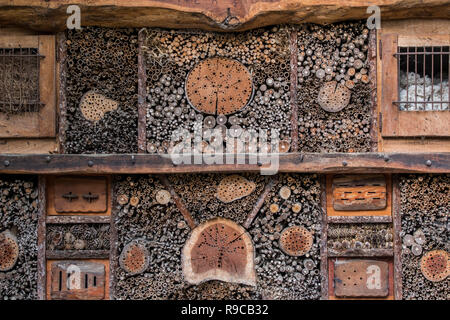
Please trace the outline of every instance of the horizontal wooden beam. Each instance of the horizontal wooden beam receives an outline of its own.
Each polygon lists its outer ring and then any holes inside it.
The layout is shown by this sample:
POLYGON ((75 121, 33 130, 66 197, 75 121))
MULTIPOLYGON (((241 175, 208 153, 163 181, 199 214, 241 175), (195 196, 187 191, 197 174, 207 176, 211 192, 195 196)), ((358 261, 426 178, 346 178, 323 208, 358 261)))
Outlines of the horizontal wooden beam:
POLYGON ((46 221, 47 224, 77 224, 81 223, 90 224, 108 224, 112 221, 111 220, 110 216, 98 216, 82 215, 79 215, 75 216, 47 216, 46 221))
POLYGON ((69 15, 66 11, 69 5, 77 4, 81 10, 81 26, 130 27, 200 28, 207 30, 246 30, 258 27, 277 24, 291 23, 295 24, 309 22, 324 24, 340 21, 368 19, 367 7, 376 4, 381 8, 381 17, 382 21, 406 18, 448 18, 448 0, 429 0, 425 1, 409 0, 390 0, 378 1, 356 0, 351 1, 333 0, 181 0, 167 0, 163 1, 153 0, 79 0, 75 1, 59 0, 0 0, 0 26, 20 26, 36 30, 53 32, 62 30, 66 28, 66 22, 69 15))
POLYGON ((392 220, 392 216, 377 216, 373 215, 375 216, 329 216, 328 219, 328 223, 340 224, 355 223, 392 223, 393 219, 392 220))
POLYGON ((328 257, 393 257, 394 255, 393 249, 381 249, 377 248, 373 249, 348 249, 341 251, 334 250, 329 248, 328 251, 328 257))
POLYGON ((105 259, 109 258, 110 250, 46 250, 46 259, 53 259, 57 260, 64 259, 105 259))
MULTIPOLYGON (((157 174, 194 173, 235 172, 258 172, 269 169, 270 164, 248 164, 250 160, 246 156, 244 164, 183 164, 175 165, 170 158, 165 156, 144 154, 102 155, 0 155, 0 173, 8 174, 157 174)), ((292 153, 288 154, 280 154, 278 158, 278 167, 276 164, 277 158, 272 154, 272 167, 276 172, 333 173, 445 173, 450 173, 450 153, 394 153, 390 154, 380 153, 331 153, 327 154, 311 153, 305 154, 292 153)))

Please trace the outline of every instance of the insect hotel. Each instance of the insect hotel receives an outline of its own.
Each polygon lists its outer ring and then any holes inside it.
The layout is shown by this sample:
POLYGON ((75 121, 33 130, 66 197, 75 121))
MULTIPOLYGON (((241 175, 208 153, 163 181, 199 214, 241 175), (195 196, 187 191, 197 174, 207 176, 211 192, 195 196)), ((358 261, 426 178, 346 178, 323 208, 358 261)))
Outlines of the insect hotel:
POLYGON ((448 1, 386 0, 377 8, 369 1, 254 0, 74 1, 0 0, 0 299, 6 300, 273 299, 277 300, 378 299, 404 300, 450 299, 449 283, 450 139, 449 76, 450 26, 448 1))

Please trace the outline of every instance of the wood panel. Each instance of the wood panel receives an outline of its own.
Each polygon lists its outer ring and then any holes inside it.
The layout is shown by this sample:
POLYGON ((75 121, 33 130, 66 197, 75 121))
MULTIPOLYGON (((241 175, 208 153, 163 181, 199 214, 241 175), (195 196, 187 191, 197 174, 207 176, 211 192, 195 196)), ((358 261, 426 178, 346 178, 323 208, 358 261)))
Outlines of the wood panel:
MULTIPOLYGON (((104 296, 105 296, 104 300, 109 300, 109 277, 110 271, 109 262, 108 260, 100 259, 84 259, 82 260, 78 260, 80 261, 90 263, 96 263, 103 264, 105 268, 105 291, 104 296)), ((47 300, 52 300, 51 293, 52 278, 51 276, 52 272, 51 271, 52 263, 62 261, 60 260, 47 260, 46 267, 47 276, 46 287, 47 294, 46 295, 47 300)))
POLYGON ((363 217, 370 216, 391 216, 392 191, 391 179, 389 175, 385 175, 386 181, 386 197, 387 203, 384 209, 380 210, 362 210, 358 211, 348 210, 338 211, 334 209, 333 202, 333 175, 327 175, 327 213, 329 217, 334 216, 356 216, 360 217, 365 216, 363 217))
POLYGON ((371 259, 374 260, 383 261, 388 263, 389 272, 388 275, 388 284, 389 282, 388 297, 360 297, 342 298, 335 296, 334 279, 334 261, 350 260, 345 258, 330 258, 328 261, 328 285, 329 289, 328 294, 328 298, 331 300, 390 300, 394 300, 394 268, 393 263, 391 258, 383 258, 371 259))
MULTIPOLYGON (((111 195, 106 191, 105 197, 106 203, 106 210, 101 212, 88 212, 89 209, 85 209, 81 214, 77 208, 75 211, 71 210, 67 210, 64 212, 57 212, 57 203, 55 197, 56 184, 54 180, 58 178, 58 176, 47 177, 47 216, 71 216, 75 215, 82 216, 110 216, 111 212, 111 195)), ((105 177, 106 183, 105 190, 109 190, 111 182, 111 177, 105 177)), ((78 179, 84 179, 87 183, 91 179, 88 177, 72 177, 78 179)), ((83 197, 80 193, 78 197, 83 197)), ((98 177, 93 177, 94 179, 98 179, 98 177)))
MULTIPOLYGON (((117 155, 16 155, 8 155, 0 154, 0 173, 5 174, 74 174, 86 175, 115 174, 161 174, 194 173, 235 172, 261 172, 261 169, 268 169, 269 165, 248 164, 250 159, 244 155, 245 164, 216 164, 206 165, 186 164, 174 165, 168 157, 153 154, 117 155)), ((278 172, 286 172, 339 173, 450 173, 450 153, 329 153, 325 154, 311 153, 305 154, 292 153, 288 154, 280 154, 278 158, 278 172)))

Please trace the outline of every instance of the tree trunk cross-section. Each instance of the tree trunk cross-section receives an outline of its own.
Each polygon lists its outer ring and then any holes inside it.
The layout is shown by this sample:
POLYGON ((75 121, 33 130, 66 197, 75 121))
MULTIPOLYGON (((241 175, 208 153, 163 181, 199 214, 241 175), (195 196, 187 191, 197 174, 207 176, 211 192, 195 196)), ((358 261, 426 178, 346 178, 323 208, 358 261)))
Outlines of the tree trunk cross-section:
POLYGON ((221 218, 216 218, 200 225, 194 229, 183 250, 183 270, 186 281, 193 284, 198 284, 205 281, 212 280, 219 280, 228 282, 239 283, 250 285, 256 285, 256 279, 254 267, 254 248, 250 237, 244 228, 229 220, 221 218))

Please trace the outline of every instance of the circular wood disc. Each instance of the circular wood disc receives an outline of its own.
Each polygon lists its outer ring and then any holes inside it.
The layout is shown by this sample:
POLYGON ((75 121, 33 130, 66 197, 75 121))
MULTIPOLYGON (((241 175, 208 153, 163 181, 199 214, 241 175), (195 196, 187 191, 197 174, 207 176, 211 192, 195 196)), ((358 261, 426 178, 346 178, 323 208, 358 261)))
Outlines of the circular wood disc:
POLYGON ((421 269, 422 273, 425 277, 427 279, 434 282, 438 282, 444 280, 448 275, 450 273, 449 256, 447 252, 442 250, 435 250, 427 253, 422 257, 420 264, 421 269))
POLYGON ((245 107, 251 101, 253 90, 253 86, 251 74, 243 64, 235 60, 220 57, 204 59, 192 69, 188 75, 186 81, 186 90, 188 101, 196 110, 209 114, 219 114, 226 115, 234 113, 245 107))
POLYGON ((199 225, 192 232, 183 250, 183 271, 186 281, 195 284, 211 280, 219 280, 228 282, 241 283, 249 285, 256 285, 256 279, 254 265, 254 248, 249 234, 240 226, 231 220, 220 218, 215 218, 199 225))
POLYGON ((19 253, 19 248, 16 237, 8 231, 0 233, 0 271, 4 272, 12 269, 16 263, 18 259, 19 253))
POLYGON ((147 269, 149 262, 149 253, 146 247, 141 243, 137 241, 132 241, 126 245, 121 253, 119 260, 120 265, 124 270, 130 274, 138 274, 142 273, 147 269))
POLYGON ((328 112, 339 112, 349 104, 351 96, 351 92, 345 85, 339 84, 335 81, 331 81, 323 84, 319 92, 317 100, 322 109, 328 112))
POLYGON ((280 248, 287 254, 291 256, 301 256, 305 254, 310 250, 312 246, 313 240, 312 234, 308 230, 303 227, 299 226, 293 226, 287 228, 282 231, 280 239, 280 248))

